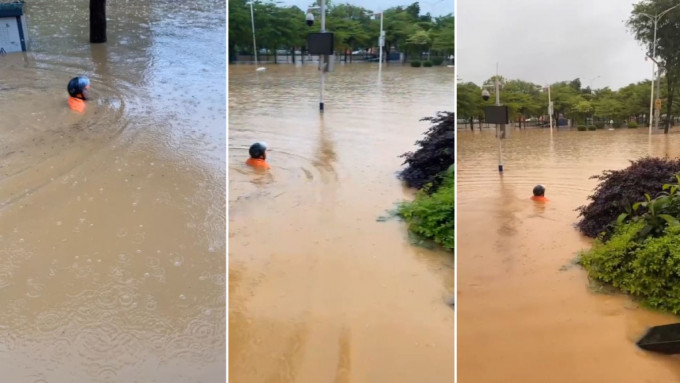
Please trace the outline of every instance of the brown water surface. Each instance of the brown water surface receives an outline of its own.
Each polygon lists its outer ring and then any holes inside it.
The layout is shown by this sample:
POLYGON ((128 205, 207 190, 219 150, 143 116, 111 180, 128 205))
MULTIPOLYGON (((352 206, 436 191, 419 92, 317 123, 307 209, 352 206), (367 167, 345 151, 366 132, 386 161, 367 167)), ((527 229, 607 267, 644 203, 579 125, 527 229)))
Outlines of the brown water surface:
POLYGON ((226 321, 225 200, 225 4, 221 1, 200 1, 187 4, 170 1, 124 1, 108 3, 108 44, 89 45, 88 2, 84 0, 34 1, 26 2, 31 52, 0 56, 0 294, 0 381, 14 382, 224 382, 226 321), (76 74, 90 77, 93 96, 82 116, 68 109, 66 83, 76 74))
POLYGON ((551 133, 546 129, 514 131, 512 137, 504 142, 504 175, 497 173, 498 147, 493 132, 472 132, 462 129, 458 133, 458 220, 457 233, 458 275, 457 296, 458 382, 675 382, 680 381, 680 365, 676 358, 655 355, 638 349, 634 344, 649 326, 677 322, 679 318, 646 310, 625 296, 598 293, 590 287, 585 270, 572 263, 579 251, 590 247, 592 241, 581 236, 573 226, 577 219, 576 207, 585 204, 597 181, 588 178, 605 170, 625 168, 631 160, 647 155, 677 157, 680 153, 680 134, 654 135, 649 140, 646 129, 586 132, 568 131, 551 133), (533 185, 545 184, 548 203, 542 206, 530 200, 533 185))
POLYGON ((229 66, 229 382, 451 382, 454 378, 454 310, 446 304, 454 292, 453 257, 447 253, 411 246, 403 223, 395 220, 376 221, 398 202, 412 197, 412 192, 403 188, 395 176, 403 161, 397 156, 411 149, 429 125, 418 120, 442 110, 453 110, 454 77, 452 68, 415 68, 396 66, 383 67, 382 81, 378 84, 377 65, 358 64, 338 65, 327 81, 325 114, 318 115, 318 73, 315 66, 273 65, 265 72, 255 72, 252 66, 229 66), (259 140, 269 143, 268 160, 273 169, 263 174, 244 165, 250 144, 259 140))

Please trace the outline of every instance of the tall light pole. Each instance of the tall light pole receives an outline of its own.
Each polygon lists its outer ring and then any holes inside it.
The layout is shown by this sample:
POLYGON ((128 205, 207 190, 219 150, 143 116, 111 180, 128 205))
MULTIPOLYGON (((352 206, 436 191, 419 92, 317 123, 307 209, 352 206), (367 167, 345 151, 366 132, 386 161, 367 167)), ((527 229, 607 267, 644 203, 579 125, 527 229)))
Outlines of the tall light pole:
MULTIPOLYGON (((502 139, 505 138, 506 131, 505 128, 505 124, 498 124, 497 127, 498 149, 498 169, 499 173, 503 173, 502 152, 502 139)), ((495 93, 495 106, 501 106, 500 99, 500 85, 498 73, 498 68, 497 73, 494 79, 495 93)), ((486 102, 490 97, 489 91, 483 88, 482 97, 486 102)))
POLYGON ((372 13, 372 14, 375 18, 379 13, 380 15, 380 32, 378 45, 379 47, 379 77, 380 79, 383 57, 383 52, 385 40, 385 33, 383 29, 383 11, 381 11, 376 13, 372 13))
POLYGON ((253 6, 254 0, 247 3, 250 5, 251 17, 251 22, 253 38, 254 56, 256 71, 261 71, 267 69, 263 67, 258 67, 257 58, 256 40, 255 35, 254 17, 253 6))
MULTIPOLYGON (((319 56, 320 82, 320 91, 319 108, 320 112, 324 112, 324 89, 325 75, 326 65, 329 65, 325 61, 325 55, 321 54, 319 56)), ((307 19, 314 18, 311 15, 311 10, 320 9, 321 24, 320 29, 321 34, 326 32, 325 27, 325 0, 319 0, 320 7, 312 6, 308 7, 308 14, 307 19)), ((311 26, 313 24, 307 24, 311 26)))
MULTIPOLYGON (((665 10, 653 16, 643 13, 639 14, 650 19, 654 23, 653 46, 652 53, 652 57, 655 58, 657 35, 657 30, 658 22, 660 18, 673 9, 680 6, 680 4, 678 4, 665 10)), ((654 77, 655 73, 654 66, 656 64, 653 59, 653 66, 651 86, 650 102, 649 125, 649 133, 651 136, 652 132, 653 109, 654 103, 654 77)), ((658 71, 658 65, 657 68, 658 71)))

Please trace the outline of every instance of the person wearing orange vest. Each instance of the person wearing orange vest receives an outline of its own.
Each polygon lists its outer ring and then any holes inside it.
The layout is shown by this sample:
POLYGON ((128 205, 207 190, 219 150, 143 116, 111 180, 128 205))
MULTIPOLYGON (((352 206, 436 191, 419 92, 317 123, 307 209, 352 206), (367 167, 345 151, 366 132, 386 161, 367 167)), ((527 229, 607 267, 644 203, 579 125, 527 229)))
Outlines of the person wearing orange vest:
POLYGON ((259 169, 270 169, 269 165, 266 161, 266 153, 267 147, 265 143, 261 142, 257 142, 250 146, 249 150, 250 158, 246 162, 246 164, 252 167, 259 169))
POLYGON ((537 202, 546 202, 549 200, 544 196, 545 192, 545 188, 541 185, 536 185, 533 189, 533 195, 531 199, 537 202))
POLYGON ((71 109, 79 113, 84 113, 85 107, 85 100, 87 100, 89 96, 90 80, 86 77, 82 76, 78 76, 70 80, 68 84, 67 89, 69 96, 68 104, 71 109))

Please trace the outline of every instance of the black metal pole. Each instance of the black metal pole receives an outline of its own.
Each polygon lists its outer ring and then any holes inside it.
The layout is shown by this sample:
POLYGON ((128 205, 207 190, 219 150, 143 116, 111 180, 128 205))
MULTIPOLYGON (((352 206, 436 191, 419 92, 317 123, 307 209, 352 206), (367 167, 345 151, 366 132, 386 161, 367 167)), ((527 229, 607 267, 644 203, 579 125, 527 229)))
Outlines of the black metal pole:
POLYGON ((90 0, 90 43, 103 43, 107 41, 106 30, 106 0, 90 0))

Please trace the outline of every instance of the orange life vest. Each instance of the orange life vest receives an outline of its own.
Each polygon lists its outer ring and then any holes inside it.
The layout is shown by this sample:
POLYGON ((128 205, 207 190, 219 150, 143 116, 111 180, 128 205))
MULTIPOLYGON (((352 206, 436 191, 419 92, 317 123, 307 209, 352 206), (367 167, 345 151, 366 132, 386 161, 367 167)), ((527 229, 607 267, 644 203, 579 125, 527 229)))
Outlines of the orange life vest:
POLYGON ((253 158, 249 158, 246 162, 247 165, 257 168, 266 169, 270 169, 270 167, 264 159, 253 158))
POLYGON ((546 197, 542 196, 532 196, 531 199, 538 202, 545 202, 549 201, 546 197))
POLYGON ((77 98, 73 97, 69 97, 68 102, 69 107, 73 110, 79 113, 84 113, 85 107, 86 105, 84 100, 77 98))

